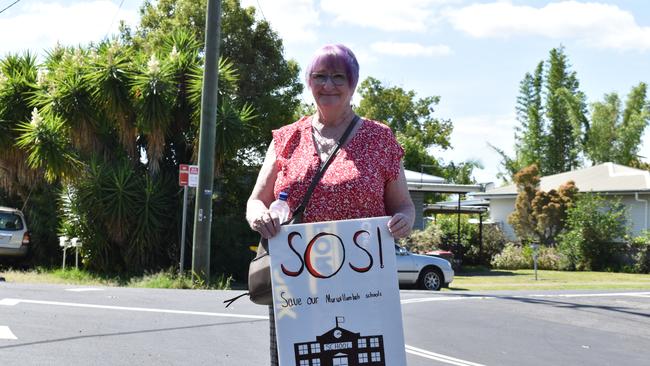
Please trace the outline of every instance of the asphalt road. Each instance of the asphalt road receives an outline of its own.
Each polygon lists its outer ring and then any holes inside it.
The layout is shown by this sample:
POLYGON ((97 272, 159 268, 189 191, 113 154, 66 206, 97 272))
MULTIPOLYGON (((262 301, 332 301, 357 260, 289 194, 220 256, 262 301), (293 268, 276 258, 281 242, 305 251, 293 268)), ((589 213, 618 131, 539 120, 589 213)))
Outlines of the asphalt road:
MULTIPOLYGON (((227 310, 220 302, 241 292, 221 291, 169 290, 16 284, 0 282, 0 365, 268 365, 267 310, 242 298, 227 310)), ((563 291, 531 293, 507 292, 441 292, 401 291, 402 307, 408 366, 430 365, 486 366, 507 365, 607 365, 646 366, 650 364, 650 289, 646 291, 589 292, 563 291)))

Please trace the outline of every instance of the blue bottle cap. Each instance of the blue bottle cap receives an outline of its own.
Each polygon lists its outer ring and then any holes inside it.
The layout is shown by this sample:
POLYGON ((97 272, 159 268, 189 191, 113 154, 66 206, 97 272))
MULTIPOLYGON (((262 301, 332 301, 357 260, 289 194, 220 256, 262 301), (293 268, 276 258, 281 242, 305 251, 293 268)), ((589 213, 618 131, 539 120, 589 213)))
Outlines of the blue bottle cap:
POLYGON ((288 193, 284 192, 280 192, 279 197, 280 200, 286 201, 288 197, 288 193))

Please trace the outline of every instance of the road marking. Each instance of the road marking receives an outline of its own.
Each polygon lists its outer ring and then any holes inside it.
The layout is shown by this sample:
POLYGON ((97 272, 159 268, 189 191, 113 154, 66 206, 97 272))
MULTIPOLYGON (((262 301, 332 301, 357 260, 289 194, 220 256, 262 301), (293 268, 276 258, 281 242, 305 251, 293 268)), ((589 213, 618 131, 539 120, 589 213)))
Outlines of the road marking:
MULTIPOLYGON (((505 297, 520 298, 551 298, 555 297, 564 298, 598 297, 637 297, 650 298, 650 292, 620 292, 618 293, 594 293, 572 294, 539 294, 519 295, 507 296, 505 297)), ((416 298, 401 300, 401 304, 405 304, 438 301, 449 301, 472 300, 498 299, 504 295, 495 295, 493 296, 446 296, 432 297, 416 298)))
POLYGON ((568 298, 587 297, 615 297, 619 296, 640 297, 646 297, 650 296, 650 292, 624 292, 620 293, 602 293, 580 294, 535 294, 524 296, 515 296, 518 297, 564 297, 568 298))
POLYGON ((13 306, 22 303, 27 303, 43 305, 66 306, 71 307, 92 308, 97 309, 116 310, 157 313, 162 313, 188 315, 195 315, 217 317, 244 318, 249 319, 268 319, 268 316, 248 315, 241 314, 221 313, 190 311, 151 308, 131 307, 114 306, 90 304, 65 302, 35 300, 17 299, 7 298, 0 300, 0 305, 13 306))
POLYGON ((418 303, 422 302, 441 301, 451 301, 463 300, 486 299, 492 299, 495 297, 485 296, 472 296, 470 297, 462 296, 444 297, 439 297, 416 298, 401 300, 401 304, 418 303))
POLYGON ((78 292, 98 291, 104 291, 104 289, 100 288, 72 288, 68 289, 65 289, 65 291, 78 292))
POLYGON ((410 354, 437 361, 453 365, 460 366, 485 366, 485 365, 452 357, 432 352, 418 348, 409 345, 405 345, 406 352, 410 354))
POLYGON ((16 340, 17 338, 12 332, 8 326, 0 326, 0 339, 3 339, 16 340))

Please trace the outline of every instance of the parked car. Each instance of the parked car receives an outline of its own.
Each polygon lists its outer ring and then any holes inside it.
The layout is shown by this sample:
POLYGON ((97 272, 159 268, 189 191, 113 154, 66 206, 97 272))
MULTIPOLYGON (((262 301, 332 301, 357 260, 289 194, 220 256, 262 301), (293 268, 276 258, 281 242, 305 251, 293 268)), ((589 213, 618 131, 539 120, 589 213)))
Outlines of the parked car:
POLYGON ((17 209, 0 206, 0 257, 23 257, 27 255, 30 242, 30 236, 23 213, 17 209))
POLYGON ((405 248, 395 244, 399 284, 409 286, 417 285, 421 289, 437 291, 444 287, 448 287, 453 280, 454 276, 454 271, 449 261, 438 257, 415 254, 410 252, 405 248))

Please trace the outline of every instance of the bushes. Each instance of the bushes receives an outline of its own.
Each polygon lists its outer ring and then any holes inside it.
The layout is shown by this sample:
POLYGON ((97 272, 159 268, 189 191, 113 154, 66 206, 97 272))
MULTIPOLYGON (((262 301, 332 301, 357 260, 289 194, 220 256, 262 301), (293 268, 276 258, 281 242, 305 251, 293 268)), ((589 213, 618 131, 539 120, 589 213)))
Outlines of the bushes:
POLYGON ((625 220, 627 213, 625 207, 618 201, 606 201, 603 197, 593 194, 586 194, 579 197, 575 205, 568 210, 566 224, 567 230, 559 235, 559 249, 565 256, 566 261, 565 265, 566 269, 585 270, 609 270, 621 268, 620 255, 624 246, 620 241, 626 234, 625 220))
POLYGON ((635 272, 640 273, 650 273, 650 231, 644 231, 640 236, 630 240, 634 251, 636 251, 636 255, 634 257, 634 264, 633 268, 635 272))
POLYGON ((514 243, 508 243, 503 250, 492 259, 491 264, 494 268, 501 269, 526 269, 532 267, 532 257, 528 258, 524 251, 523 247, 514 243))
MULTIPOLYGON (((530 269, 534 268, 533 249, 529 246, 523 246, 513 243, 508 243, 500 254, 495 255, 490 264, 495 268, 515 270, 516 269, 530 269)), ((563 257, 554 247, 538 247, 537 259, 538 265, 538 269, 545 270, 560 270, 563 262, 563 257)))
POLYGON ((400 245, 403 245, 411 251, 420 253, 438 249, 442 241, 442 237, 443 233, 439 226, 435 223, 429 223, 424 230, 414 230, 409 237, 405 238, 400 241, 400 245))

